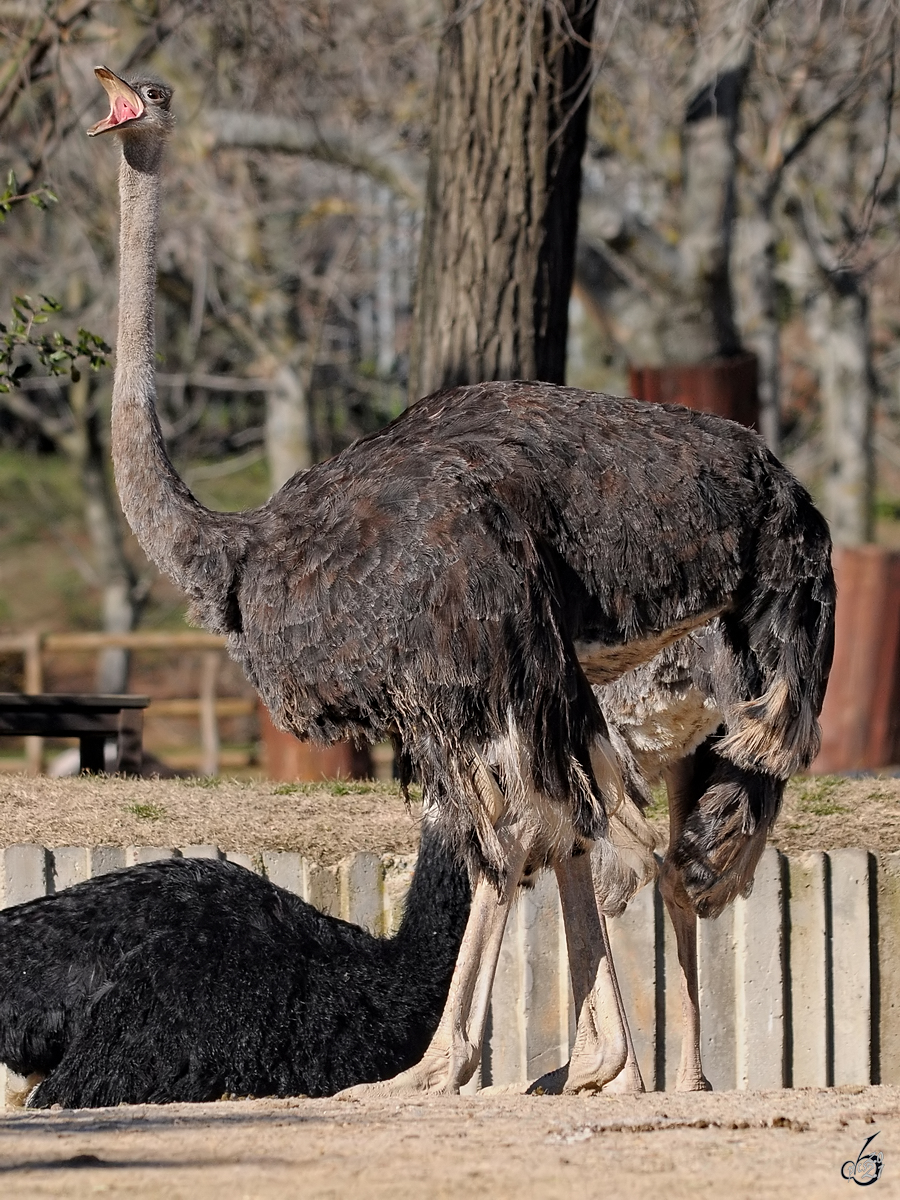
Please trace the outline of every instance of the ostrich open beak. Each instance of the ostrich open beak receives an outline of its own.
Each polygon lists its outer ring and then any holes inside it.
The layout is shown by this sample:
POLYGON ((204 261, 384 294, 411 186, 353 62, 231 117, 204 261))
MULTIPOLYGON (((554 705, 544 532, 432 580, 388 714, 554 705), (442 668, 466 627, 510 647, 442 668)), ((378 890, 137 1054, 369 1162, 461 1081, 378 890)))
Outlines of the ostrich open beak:
POLYGON ((109 115, 86 130, 89 137, 125 126, 138 120, 143 116, 145 109, 144 101, 127 83, 105 67, 99 65, 95 70, 95 74, 109 96, 111 106, 109 115))

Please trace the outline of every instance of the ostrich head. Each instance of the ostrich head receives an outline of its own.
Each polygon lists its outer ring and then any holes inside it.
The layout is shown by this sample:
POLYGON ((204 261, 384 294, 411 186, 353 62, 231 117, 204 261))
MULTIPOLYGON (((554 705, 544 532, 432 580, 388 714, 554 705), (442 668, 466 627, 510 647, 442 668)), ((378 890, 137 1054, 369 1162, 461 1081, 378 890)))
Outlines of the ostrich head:
POLYGON ((127 136, 127 140, 136 142, 151 139, 157 142, 165 140, 174 125, 174 118, 169 109, 173 93, 172 89, 156 80, 145 78, 134 80, 130 85, 105 67, 97 66, 94 73, 110 98, 110 114, 87 130, 88 137, 115 130, 127 136))

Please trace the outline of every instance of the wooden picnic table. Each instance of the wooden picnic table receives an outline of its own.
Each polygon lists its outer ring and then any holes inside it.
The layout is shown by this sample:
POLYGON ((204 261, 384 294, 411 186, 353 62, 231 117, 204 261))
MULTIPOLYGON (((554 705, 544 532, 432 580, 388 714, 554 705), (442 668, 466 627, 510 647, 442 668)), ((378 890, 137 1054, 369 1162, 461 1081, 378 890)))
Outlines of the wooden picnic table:
POLYGON ((0 693, 0 736, 78 737, 80 741, 80 766, 82 771, 101 773, 106 770, 104 752, 105 742, 115 739, 117 748, 116 762, 113 770, 118 773, 139 774, 142 763, 143 712, 150 702, 149 696, 139 695, 42 693, 38 694, 0 693))

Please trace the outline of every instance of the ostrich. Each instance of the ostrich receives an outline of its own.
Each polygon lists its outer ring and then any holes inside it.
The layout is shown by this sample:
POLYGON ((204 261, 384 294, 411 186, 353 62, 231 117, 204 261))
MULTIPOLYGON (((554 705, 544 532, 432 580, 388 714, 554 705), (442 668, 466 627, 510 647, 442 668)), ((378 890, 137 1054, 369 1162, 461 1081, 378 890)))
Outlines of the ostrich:
POLYGON ((112 451, 121 506, 144 551, 189 597, 193 619, 222 635, 279 725, 302 738, 393 738, 403 778, 420 777, 429 822, 474 872, 472 907, 441 1022, 422 1060, 383 1089, 455 1091, 472 1076, 479 1060, 491 987, 508 910, 523 875, 552 866, 560 888, 579 1023, 566 1089, 598 1089, 618 1074, 628 1054, 620 1003, 602 917, 621 908, 653 864, 591 686, 608 684, 692 630, 718 618, 723 640, 711 687, 725 730, 717 750, 732 765, 782 778, 810 761, 819 743, 817 719, 830 660, 834 596, 827 527, 804 490, 751 432, 709 415, 539 383, 497 382, 440 391, 415 404, 390 425, 293 478, 260 508, 240 513, 209 512, 191 494, 168 460, 155 408, 154 307, 160 164, 172 123, 170 88, 153 80, 122 81, 106 68, 96 68, 112 106, 90 135, 114 131, 121 141, 120 306, 112 417, 112 451), (598 909, 590 858, 601 864, 598 909))
MULTIPOLYGON (((710 1090, 701 1062, 697 960, 696 916, 715 917, 738 895, 747 893, 783 796, 786 779, 767 771, 740 767, 718 751, 722 736, 722 714, 709 680, 722 660, 724 633, 718 620, 664 649, 652 661, 595 690, 617 751, 630 768, 632 794, 639 795, 647 783, 665 781, 669 803, 669 845, 660 870, 660 889, 674 929, 679 969, 682 1016, 681 1055, 675 1082, 678 1091, 710 1090)), ((627 1065, 616 1081, 617 1090, 644 1090, 639 1069, 630 1044, 627 1065)))
POLYGON ((28 1098, 30 1107, 94 1107, 118 1104, 214 1100, 225 1094, 326 1096, 355 1083, 386 1078, 416 1063, 433 1035, 445 1000, 469 908, 469 876, 437 837, 425 830, 400 930, 391 938, 379 938, 354 925, 322 914, 293 894, 233 863, 173 858, 125 869, 0 912, 0 1059, 22 1074, 45 1076, 28 1098))

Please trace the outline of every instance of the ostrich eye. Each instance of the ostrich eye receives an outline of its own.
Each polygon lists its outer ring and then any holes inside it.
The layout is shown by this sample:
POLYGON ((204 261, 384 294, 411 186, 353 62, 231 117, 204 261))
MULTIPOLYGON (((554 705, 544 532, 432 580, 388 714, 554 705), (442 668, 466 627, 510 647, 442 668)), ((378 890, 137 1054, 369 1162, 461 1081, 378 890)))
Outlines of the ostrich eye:
POLYGON ((145 93, 148 99, 156 101, 163 99, 163 95, 160 90, 151 88, 145 93))

